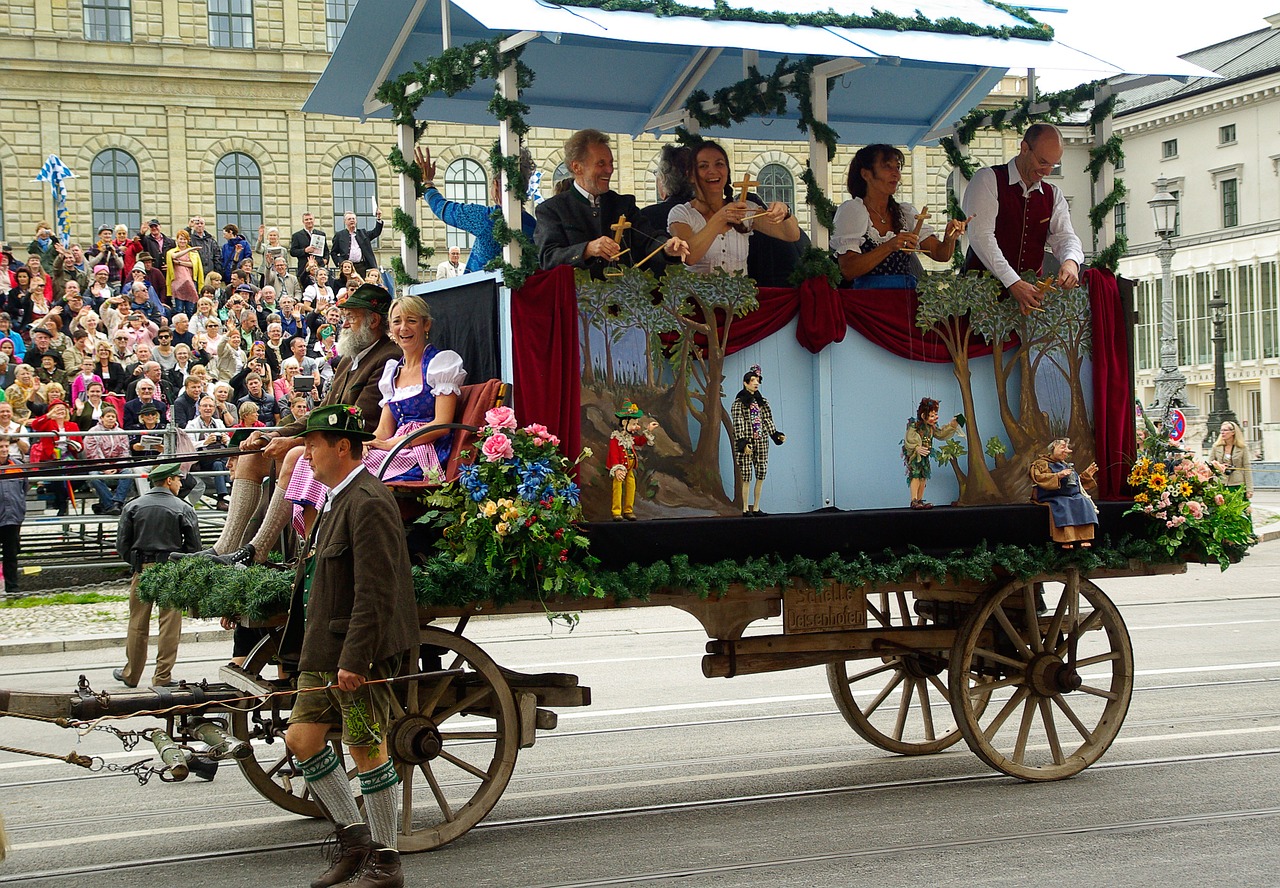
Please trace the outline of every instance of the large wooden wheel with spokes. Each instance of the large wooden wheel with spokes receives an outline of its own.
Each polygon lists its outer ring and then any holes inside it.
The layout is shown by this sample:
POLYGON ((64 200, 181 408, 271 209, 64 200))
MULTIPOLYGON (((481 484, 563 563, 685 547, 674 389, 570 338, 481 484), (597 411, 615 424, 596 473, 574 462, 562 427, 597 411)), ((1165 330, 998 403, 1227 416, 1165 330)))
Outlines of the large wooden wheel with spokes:
POLYGON ((1098 760, 1115 740, 1127 711, 1133 689, 1133 654, 1128 632, 1117 608, 1097 586, 1072 569, 1064 576, 1012 582, 983 596, 960 629, 951 658, 951 701, 957 722, 972 751, 994 768, 1022 780, 1043 781, 1069 778, 1098 760))
MULTIPOLYGON (((244 775, 253 788, 274 804, 290 812, 310 817, 324 817, 325 813, 304 782, 299 764, 285 744, 284 733, 296 695, 290 694, 270 697, 263 706, 252 710, 233 710, 231 714, 231 731, 234 736, 251 744, 255 755, 238 761, 244 775)), ((241 667, 247 674, 260 682, 275 677, 274 668, 270 668, 277 651, 280 634, 278 629, 260 640, 241 667)), ((343 754, 340 740, 333 740, 334 747, 341 759, 343 754)))
MULTIPOLYGON (((947 681, 950 645, 927 649, 890 647, 878 658, 835 662, 827 665, 828 682, 839 711, 857 734, 881 749, 904 755, 922 755, 940 752, 956 743, 961 737, 950 708, 947 681)), ((919 613, 913 613, 914 599, 908 591, 870 593, 867 598, 867 629, 937 626, 939 602, 923 602, 919 613)))
POLYGON ((460 670, 460 674, 401 683, 397 695, 402 705, 388 733, 391 756, 403 781, 399 849, 408 852, 434 849, 455 840, 481 821, 497 803, 513 772, 521 737, 515 698, 498 665, 474 643, 454 633, 433 626, 421 629, 423 670, 460 670))

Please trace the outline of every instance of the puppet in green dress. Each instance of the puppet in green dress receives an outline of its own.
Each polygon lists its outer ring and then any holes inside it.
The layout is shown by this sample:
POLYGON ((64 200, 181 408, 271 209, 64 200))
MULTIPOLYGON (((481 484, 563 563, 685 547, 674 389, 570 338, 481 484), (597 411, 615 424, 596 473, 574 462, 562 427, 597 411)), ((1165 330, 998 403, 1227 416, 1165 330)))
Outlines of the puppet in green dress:
POLYGON ((944 427, 937 427, 939 401, 926 397, 921 400, 915 418, 908 421, 902 444, 902 450, 911 497, 910 508, 915 509, 931 509, 933 505, 923 499, 927 482, 931 475, 931 461, 934 438, 947 439, 956 433, 962 425, 961 416, 956 416, 944 427))

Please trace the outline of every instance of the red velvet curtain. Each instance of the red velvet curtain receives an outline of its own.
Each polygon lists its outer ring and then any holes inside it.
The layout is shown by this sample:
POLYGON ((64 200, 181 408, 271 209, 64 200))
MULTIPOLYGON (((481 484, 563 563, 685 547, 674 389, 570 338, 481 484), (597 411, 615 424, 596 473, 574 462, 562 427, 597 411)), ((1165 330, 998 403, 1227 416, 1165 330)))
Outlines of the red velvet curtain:
POLYGON ((581 377, 579 331, 576 292, 572 267, 560 266, 533 275, 512 295, 512 316, 515 408, 520 425, 540 423, 561 439, 563 451, 573 459, 581 448, 580 430, 581 377))
POLYGON ((1127 469, 1136 454, 1135 413, 1133 409, 1127 320, 1123 314, 1117 280, 1109 270, 1089 269, 1084 272, 1084 282, 1088 289, 1093 323, 1092 356, 1095 441, 1099 472, 1097 476, 1099 499, 1126 499, 1124 492, 1127 469))

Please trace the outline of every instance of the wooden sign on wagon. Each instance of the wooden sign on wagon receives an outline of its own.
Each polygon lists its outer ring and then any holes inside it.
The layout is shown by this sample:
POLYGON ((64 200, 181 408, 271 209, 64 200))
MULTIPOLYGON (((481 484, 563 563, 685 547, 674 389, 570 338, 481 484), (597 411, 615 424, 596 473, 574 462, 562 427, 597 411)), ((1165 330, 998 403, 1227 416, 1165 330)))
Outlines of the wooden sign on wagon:
POLYGON ((783 591, 783 621, 785 634, 796 634, 853 630, 866 628, 866 600, 864 587, 832 582, 818 588, 788 588, 783 591))

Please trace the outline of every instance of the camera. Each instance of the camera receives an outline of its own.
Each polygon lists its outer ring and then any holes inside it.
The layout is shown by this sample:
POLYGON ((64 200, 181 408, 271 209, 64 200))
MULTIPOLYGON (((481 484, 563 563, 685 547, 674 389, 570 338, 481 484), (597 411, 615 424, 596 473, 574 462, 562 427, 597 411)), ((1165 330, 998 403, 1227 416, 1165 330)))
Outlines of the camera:
POLYGON ((313 391, 315 387, 315 380, 313 376, 307 375, 299 375, 294 378, 293 383, 293 390, 298 393, 304 393, 313 391))

